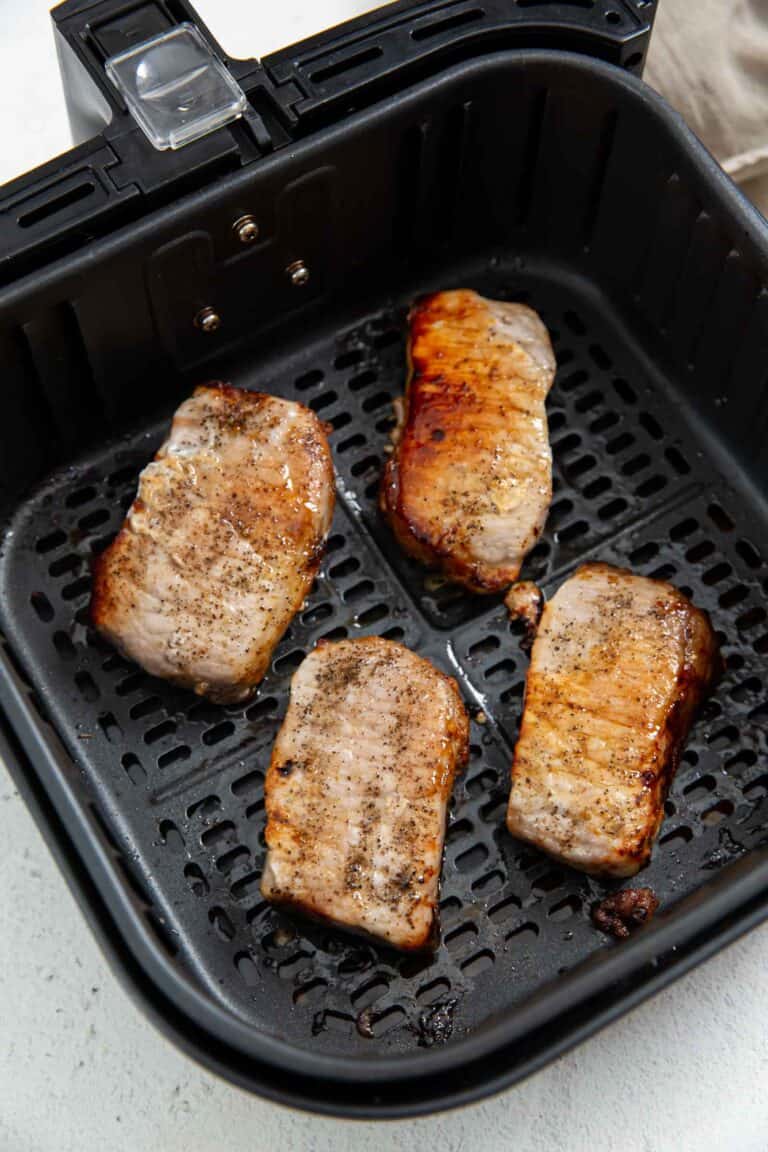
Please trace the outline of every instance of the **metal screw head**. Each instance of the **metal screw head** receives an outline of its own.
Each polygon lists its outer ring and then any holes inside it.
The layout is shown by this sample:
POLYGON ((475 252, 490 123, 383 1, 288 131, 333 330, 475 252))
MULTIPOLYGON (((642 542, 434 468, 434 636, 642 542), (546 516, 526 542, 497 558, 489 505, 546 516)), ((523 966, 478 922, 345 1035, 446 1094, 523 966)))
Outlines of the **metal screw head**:
POLYGON ((255 218, 252 215, 248 214, 237 219, 233 225, 233 230, 239 241, 245 245, 251 244, 259 240, 260 232, 259 226, 255 218))
POLYGON ((303 260, 296 260, 287 267, 286 271, 291 283, 295 287, 303 287, 310 281, 310 273, 309 269, 303 260))
POLYGON ((198 312, 194 320, 195 326, 205 333, 209 334, 218 330, 221 324, 221 316, 210 306, 206 306, 198 312))

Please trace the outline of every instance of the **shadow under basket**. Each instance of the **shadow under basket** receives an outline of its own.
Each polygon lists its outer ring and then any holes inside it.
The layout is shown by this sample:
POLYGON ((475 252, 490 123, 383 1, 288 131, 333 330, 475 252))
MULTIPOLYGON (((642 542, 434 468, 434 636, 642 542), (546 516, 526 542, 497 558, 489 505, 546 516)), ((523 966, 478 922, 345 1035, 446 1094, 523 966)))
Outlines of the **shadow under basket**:
POLYGON ((6 288, 0 314, 0 351, 5 399, 0 438, 0 476, 7 527, 0 562, 2 751, 120 973, 159 1025, 197 1058, 243 1086, 288 1104, 352 1116, 403 1116, 467 1102, 516 1081, 765 916, 768 906, 767 504, 768 229, 674 114, 641 82, 611 66, 562 52, 499 52, 456 65, 307 138, 289 151, 235 173, 6 288), (721 638, 727 671, 695 724, 667 803, 667 817, 643 881, 662 901, 657 918, 628 942, 610 943, 591 923, 590 908, 609 887, 552 862, 506 834, 504 816, 527 661, 499 598, 473 598, 402 557, 376 510, 377 488, 404 374, 407 305, 418 293, 455 286, 533 305, 550 328, 560 367, 548 404, 556 487, 547 529, 525 567, 550 595, 583 559, 601 559, 671 581, 709 611, 721 638), (302 401, 328 422, 338 481, 338 508, 321 572, 252 702, 220 708, 150 677, 115 653, 89 626, 90 562, 115 534, 176 404, 195 384, 214 377, 302 401), (457 677, 473 716, 470 764, 453 792, 441 890, 440 940, 433 955, 406 957, 267 907, 258 890, 264 858, 264 775, 294 669, 319 640, 365 635, 398 639, 457 677), (247 210, 260 220, 260 240, 245 250, 232 235, 232 222, 247 210), (208 303, 222 316, 216 333, 196 329, 192 319, 208 303), (306 262, 310 280, 297 288, 284 273, 296 259, 306 262))

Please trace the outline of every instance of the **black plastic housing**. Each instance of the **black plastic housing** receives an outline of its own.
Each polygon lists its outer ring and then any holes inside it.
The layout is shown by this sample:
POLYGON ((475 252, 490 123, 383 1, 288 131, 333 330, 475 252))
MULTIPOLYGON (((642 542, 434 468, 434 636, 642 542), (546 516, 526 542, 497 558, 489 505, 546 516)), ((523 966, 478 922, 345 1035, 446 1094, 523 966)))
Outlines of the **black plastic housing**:
MULTIPOLYGON (((276 1100, 341 1116, 407 1116, 480 1098, 528 1073, 767 915, 768 776, 766 775, 768 229, 673 112, 626 69, 570 51, 498 49, 496 36, 464 43, 460 55, 421 58, 416 71, 388 75, 381 55, 357 65, 372 71, 374 87, 354 97, 355 111, 336 94, 308 89, 291 103, 298 134, 284 147, 265 105, 258 113, 273 136, 273 155, 238 151, 250 129, 224 130, 202 143, 239 152, 231 171, 214 167, 167 203, 145 190, 131 196, 138 214, 93 222, 94 238, 84 242, 81 221, 13 253, 0 291, 0 362, 6 403, 0 425, 0 499, 7 528, 0 553, 0 748, 120 974, 151 1016, 192 1055, 236 1082, 276 1100), (720 632, 727 671, 695 727, 671 792, 668 815, 645 882, 663 901, 653 924, 620 945, 611 944, 591 924, 590 909, 606 888, 514 842, 502 828, 509 767, 527 664, 519 640, 498 599, 474 598, 435 580, 402 557, 375 510, 393 399, 404 386, 404 317, 408 302, 421 291, 464 284, 500 298, 529 300, 552 330, 560 369, 549 407, 556 490, 547 530, 526 573, 551 592, 587 556, 674 581, 710 612, 720 632), (173 407, 197 382, 218 377, 308 402, 330 424, 340 504, 320 578, 253 703, 228 709, 211 706, 151 678, 122 660, 89 628, 89 562, 116 530, 173 407), (442 885, 440 944, 432 958, 408 959, 274 912, 259 899, 263 857, 263 772, 285 705, 292 670, 320 637, 378 634, 399 638, 457 676, 473 713, 472 761, 455 789, 442 885), (259 240, 242 245, 232 225, 248 213, 259 223, 259 240), (332 99, 318 119, 301 122, 301 99, 332 99), (220 328, 208 333, 194 323, 205 306, 221 317, 220 328), (307 284, 293 284, 289 271, 301 260, 310 272, 307 284), (453 1032, 435 1027, 438 1008, 453 1032)), ((270 84, 296 83, 324 54, 367 43, 366 20, 279 57, 295 78, 282 81, 276 59, 263 63, 270 84)), ((415 24, 371 24, 383 45, 445 6, 395 4, 386 14, 415 24)), ((548 6, 567 34, 591 8, 548 6)), ((118 4, 64 4, 58 25, 118 4)), ((185 6, 167 0, 165 11, 190 17, 185 6)), ((452 37, 472 27, 457 23, 441 33, 452 37)))
POLYGON ((497 47, 548 45, 585 52, 641 73, 656 0, 616 0, 607 7, 587 0, 402 0, 258 61, 228 59, 187 0, 67 0, 52 11, 57 48, 76 149, 8 185, 0 199, 0 283, 125 222, 142 218, 150 209, 216 180, 222 173, 248 166, 271 152, 286 147, 323 124, 339 123, 355 111, 450 63, 497 47), (106 58, 185 21, 194 23, 246 92, 250 108, 242 120, 184 148, 180 153, 156 151, 138 128, 103 70, 106 58))

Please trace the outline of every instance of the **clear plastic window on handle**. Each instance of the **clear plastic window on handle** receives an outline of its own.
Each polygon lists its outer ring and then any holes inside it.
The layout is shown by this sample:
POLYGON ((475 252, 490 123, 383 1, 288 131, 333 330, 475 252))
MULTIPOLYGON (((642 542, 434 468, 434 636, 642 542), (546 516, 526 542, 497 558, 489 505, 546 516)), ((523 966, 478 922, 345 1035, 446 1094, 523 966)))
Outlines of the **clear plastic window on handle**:
POLYGON ((237 119, 245 113, 247 101, 244 93, 222 63, 214 54, 195 26, 185 23, 107 59, 104 70, 122 96, 134 118, 154 147, 159 150, 178 149, 237 119))

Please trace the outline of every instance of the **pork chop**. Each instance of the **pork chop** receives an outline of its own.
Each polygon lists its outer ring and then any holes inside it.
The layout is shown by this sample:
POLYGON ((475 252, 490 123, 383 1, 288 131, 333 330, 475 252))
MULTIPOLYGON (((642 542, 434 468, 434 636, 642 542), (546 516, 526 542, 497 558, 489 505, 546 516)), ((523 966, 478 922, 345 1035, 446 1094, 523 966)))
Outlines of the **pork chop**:
POLYGON ((335 492, 332 462, 326 435, 316 415, 300 404, 220 384, 200 387, 176 412, 168 438, 141 475, 137 496, 116 539, 96 561, 92 605, 94 625, 122 652, 152 674, 175 681, 216 702, 231 703, 248 697, 266 672, 274 649, 311 587, 333 515, 335 492))
POLYGON ((374 637, 321 644, 305 659, 293 677, 288 711, 274 747, 266 781, 268 854, 261 885, 263 897, 382 940, 402 950, 426 949, 433 941, 447 806, 456 772, 468 756, 468 719, 455 681, 400 644, 374 637))
POLYGON ((533 647, 527 681, 524 712, 514 758, 507 824, 511 834, 586 872, 622 877, 633 875, 647 862, 664 813, 664 802, 696 710, 720 668, 717 640, 707 616, 671 585, 601 563, 581 566, 545 607, 533 647))
POLYGON ((402 548, 425 564, 439 568, 449 578, 481 593, 499 592, 516 580, 523 562, 544 527, 552 495, 552 460, 545 404, 557 367, 547 330, 536 313, 523 304, 487 300, 470 290, 441 292, 419 301, 410 314, 409 379, 393 441, 396 449, 386 464, 379 502, 402 548))

